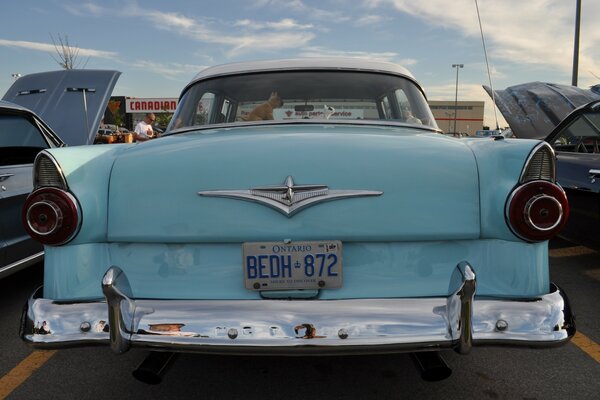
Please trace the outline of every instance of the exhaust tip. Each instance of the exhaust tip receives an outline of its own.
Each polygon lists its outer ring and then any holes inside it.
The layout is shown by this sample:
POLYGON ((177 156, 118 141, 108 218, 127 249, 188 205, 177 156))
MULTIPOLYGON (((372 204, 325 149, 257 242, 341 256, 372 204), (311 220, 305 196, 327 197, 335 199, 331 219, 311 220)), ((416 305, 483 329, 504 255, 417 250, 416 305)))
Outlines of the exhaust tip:
POLYGON ((427 352, 411 353, 411 357, 420 373, 422 379, 428 382, 434 382, 441 381, 448 378, 452 373, 451 369, 443 359, 439 353, 440 352, 427 352))
POLYGON ((132 373, 133 377, 139 381, 144 383, 153 385, 160 384, 165 373, 176 358, 176 354, 171 352, 156 352, 152 351, 148 355, 132 373))
POLYGON ((159 375, 151 371, 139 368, 132 372, 133 377, 139 381, 143 383, 153 385, 160 384, 162 381, 162 376, 159 375))

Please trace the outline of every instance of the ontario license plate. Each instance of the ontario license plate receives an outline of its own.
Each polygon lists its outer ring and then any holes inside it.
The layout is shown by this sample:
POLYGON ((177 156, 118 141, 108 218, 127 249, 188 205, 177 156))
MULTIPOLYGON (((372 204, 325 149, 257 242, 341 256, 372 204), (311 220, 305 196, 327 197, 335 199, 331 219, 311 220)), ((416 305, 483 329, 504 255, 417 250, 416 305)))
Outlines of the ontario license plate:
POLYGON ((342 246, 341 241, 308 241, 287 243, 279 242, 252 242, 243 244, 243 264, 245 288, 251 290, 277 290, 300 289, 327 289, 338 288, 342 286, 342 246))

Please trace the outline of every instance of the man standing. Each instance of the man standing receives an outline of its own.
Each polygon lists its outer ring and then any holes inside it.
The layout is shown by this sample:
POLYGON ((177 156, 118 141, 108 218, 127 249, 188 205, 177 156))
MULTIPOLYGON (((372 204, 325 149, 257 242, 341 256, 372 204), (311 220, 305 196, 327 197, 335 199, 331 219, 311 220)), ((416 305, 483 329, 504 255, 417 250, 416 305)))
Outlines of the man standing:
POLYGON ((154 138, 154 135, 152 125, 155 121, 155 116, 152 112, 145 115, 144 120, 138 123, 135 128, 134 133, 134 140, 137 142, 146 141, 154 138))

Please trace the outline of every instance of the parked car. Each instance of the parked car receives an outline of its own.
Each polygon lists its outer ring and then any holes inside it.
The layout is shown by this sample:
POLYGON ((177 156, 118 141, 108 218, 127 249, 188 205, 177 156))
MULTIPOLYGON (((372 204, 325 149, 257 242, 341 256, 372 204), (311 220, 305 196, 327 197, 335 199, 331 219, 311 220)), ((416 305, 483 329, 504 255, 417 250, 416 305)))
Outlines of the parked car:
POLYGON ((41 73, 23 76, 8 90, 0 104, 0 279, 42 260, 44 254, 42 245, 27 234, 21 218, 21 210, 26 198, 33 188, 32 167, 37 153, 42 150, 63 147, 65 138, 72 144, 91 143, 87 139, 97 128, 91 126, 104 109, 119 73, 115 71, 70 70, 41 73), (85 94, 76 88, 87 87, 85 94), (61 129, 55 131, 57 125, 61 129), (45 116, 40 117, 38 112, 45 116), (9 99, 13 102, 4 101, 9 99))
MULTIPOLYGON (((551 144, 557 156, 557 181, 565 189, 570 205, 570 217, 560 236, 574 243, 600 250, 600 231, 597 226, 600 219, 600 183, 596 181, 600 170, 600 154, 597 154, 598 122, 598 104, 600 104, 600 85, 592 86, 589 90, 572 86, 538 82, 530 82, 495 91, 495 97, 498 101, 498 106, 504 117, 509 123, 516 137, 543 138, 551 144)), ((490 88, 485 89, 491 94, 490 88)))
POLYGON ((2 99, 22 106, 34 112, 54 130, 68 146, 92 144, 95 138, 113 89, 120 75, 119 71, 105 70, 72 69, 29 74, 22 77, 15 81, 5 94, 2 99))
POLYGON ((97 130, 98 131, 93 144, 102 144, 125 143, 133 143, 133 134, 124 128, 119 128, 119 132, 111 129, 102 128, 97 130))
POLYGON ((21 210, 26 198, 32 190, 32 165, 38 152, 45 149, 65 146, 62 141, 36 114, 25 108, 5 101, 0 101, 0 241, 0 279, 40 261, 43 257, 43 245, 32 238, 26 233, 21 221, 21 210))
POLYGON ((482 86, 495 102, 498 108, 514 133, 515 137, 542 140, 547 137, 560 121, 576 108, 592 101, 600 100, 600 85, 593 86, 588 89, 567 85, 543 82, 530 82, 512 86, 502 90, 494 90, 493 97, 491 88, 487 86, 482 86))
POLYGON ((115 130, 103 128, 99 128, 97 134, 100 135, 112 135, 116 133, 115 130))
POLYGON ((565 227, 561 232, 561 236, 575 243, 600 250, 600 101, 594 101, 578 108, 567 116, 549 135, 546 140, 555 150, 557 157, 557 180, 566 192, 571 208, 570 217, 565 227))
POLYGON ((564 191, 555 183, 554 154, 547 142, 533 140, 450 138, 440 134, 420 85, 407 70, 394 64, 366 60, 317 58, 236 63, 203 70, 184 88, 170 126, 161 138, 135 145, 49 149, 37 155, 35 188, 23 210, 29 233, 46 245, 45 284, 29 300, 22 319, 21 337, 35 348, 60 348, 85 345, 108 345, 118 354, 136 346, 154 351, 134 374, 142 380, 156 382, 173 352, 268 355, 319 355, 412 352, 427 379, 440 379, 450 375, 438 352, 451 349, 465 355, 474 346, 501 345, 548 347, 566 343, 576 330, 565 293, 549 281, 547 241, 561 229, 569 213, 564 191))

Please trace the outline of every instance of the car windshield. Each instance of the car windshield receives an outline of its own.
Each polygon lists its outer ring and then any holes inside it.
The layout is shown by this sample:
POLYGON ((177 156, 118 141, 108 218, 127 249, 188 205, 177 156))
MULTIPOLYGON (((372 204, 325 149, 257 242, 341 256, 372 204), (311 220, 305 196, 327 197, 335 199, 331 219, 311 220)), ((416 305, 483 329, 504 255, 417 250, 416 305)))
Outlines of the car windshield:
POLYGON ((324 71, 320 70, 259 73, 218 77, 197 82, 182 96, 177 110, 167 131, 193 127, 203 127, 219 124, 236 124, 311 120, 348 121, 382 121, 393 123, 410 124, 438 128, 424 96, 415 83, 409 79, 400 76, 377 73, 346 71, 324 71))
POLYGON ((560 132, 554 136, 551 144, 556 151, 568 152, 591 153, 600 153, 600 113, 596 113, 589 112, 583 114, 573 121, 560 132))

